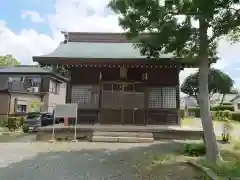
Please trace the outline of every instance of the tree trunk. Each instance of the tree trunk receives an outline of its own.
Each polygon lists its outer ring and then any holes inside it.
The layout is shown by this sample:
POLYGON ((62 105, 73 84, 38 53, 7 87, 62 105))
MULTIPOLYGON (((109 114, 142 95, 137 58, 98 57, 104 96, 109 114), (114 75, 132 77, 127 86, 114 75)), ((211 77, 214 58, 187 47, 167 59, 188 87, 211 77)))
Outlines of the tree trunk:
POLYGON ((209 70, 208 49, 208 39, 207 34, 208 24, 204 18, 200 18, 199 22, 200 38, 200 42, 199 63, 199 99, 200 115, 201 117, 204 134, 206 149, 206 153, 207 159, 213 162, 215 162, 220 158, 220 154, 218 145, 216 139, 215 133, 214 133, 212 120, 210 112, 210 106, 208 96, 208 78, 209 70))

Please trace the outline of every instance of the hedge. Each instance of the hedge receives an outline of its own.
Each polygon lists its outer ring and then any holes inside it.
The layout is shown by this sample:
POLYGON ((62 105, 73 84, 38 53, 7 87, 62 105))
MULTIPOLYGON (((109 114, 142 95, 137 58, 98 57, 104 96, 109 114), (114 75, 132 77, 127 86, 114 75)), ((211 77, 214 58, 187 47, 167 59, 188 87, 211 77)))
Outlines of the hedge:
MULTIPOLYGON (((221 113, 220 116, 224 116, 227 117, 225 116, 229 117, 229 119, 236 121, 240 121, 240 111, 239 113, 237 112, 233 112, 229 110, 222 110, 218 111, 214 110, 211 110, 211 115, 214 120, 218 120, 218 114, 216 113, 221 113)), ((200 117, 200 109, 198 108, 190 108, 189 107, 188 112, 193 113, 194 117, 198 117, 196 118, 200 117)), ((182 108, 180 111, 181 118, 185 117, 184 116, 184 111, 182 108)))
POLYGON ((240 121, 240 113, 238 112, 232 112, 231 115, 231 119, 235 121, 240 121))
POLYGON ((232 103, 222 103, 223 106, 226 106, 224 105, 228 106, 232 106, 232 103))
POLYGON ((220 105, 212 107, 211 106, 211 111, 234 111, 234 107, 231 105, 220 105))

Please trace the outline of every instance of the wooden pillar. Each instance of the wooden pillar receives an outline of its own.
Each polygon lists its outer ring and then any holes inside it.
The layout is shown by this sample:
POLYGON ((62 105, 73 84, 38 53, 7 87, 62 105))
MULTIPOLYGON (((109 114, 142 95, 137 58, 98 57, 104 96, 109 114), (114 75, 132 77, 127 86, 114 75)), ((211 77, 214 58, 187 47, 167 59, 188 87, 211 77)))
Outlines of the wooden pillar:
POLYGON ((144 94, 144 104, 145 112, 144 110, 145 114, 144 112, 145 116, 144 125, 148 125, 148 103, 149 89, 147 85, 147 83, 145 83, 144 94))
POLYGON ((176 102, 177 116, 177 124, 180 125, 181 125, 181 121, 180 108, 180 84, 179 79, 180 69, 179 67, 178 74, 178 82, 176 86, 176 102))
POLYGON ((67 83, 66 92, 66 103, 71 103, 71 100, 72 88, 71 73, 71 69, 68 70, 70 75, 69 78, 69 82, 67 83))

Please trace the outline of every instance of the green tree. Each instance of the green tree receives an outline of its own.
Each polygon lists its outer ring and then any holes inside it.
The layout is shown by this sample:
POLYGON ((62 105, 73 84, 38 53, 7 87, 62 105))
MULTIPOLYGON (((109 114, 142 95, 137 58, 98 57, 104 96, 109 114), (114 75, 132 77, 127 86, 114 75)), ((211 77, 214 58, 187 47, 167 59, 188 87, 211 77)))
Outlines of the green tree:
POLYGON ((3 56, 0 56, 0 67, 11 67, 16 65, 20 65, 20 62, 11 55, 7 55, 3 56))
POLYGON ((138 37, 139 33, 148 32, 149 35, 139 39, 142 42, 136 45, 140 50, 141 53, 151 59, 160 59, 162 53, 172 53, 178 57, 183 57, 185 60, 194 61, 198 64, 199 70, 199 99, 200 111, 204 132, 206 148, 207 149, 206 154, 208 160, 215 162, 219 158, 221 158, 214 131, 210 113, 210 107, 208 97, 208 76, 210 60, 217 59, 216 55, 217 41, 219 38, 225 35, 231 35, 232 39, 237 40, 236 36, 239 32, 240 18, 239 0, 166 0, 163 6, 160 0, 111 0, 109 5, 119 16, 119 23, 127 33, 129 38, 138 37), (207 32, 211 30, 211 36, 207 32))
MULTIPOLYGON (((230 76, 223 72, 217 69, 212 68, 209 70, 208 83, 208 90, 209 98, 210 100, 213 95, 213 94, 218 93, 225 95, 226 94, 232 93, 232 90, 234 83, 233 79, 230 76)), ((185 79, 181 86, 181 92, 182 92, 190 96, 192 96, 197 100, 198 100, 199 92, 199 71, 195 73, 190 75, 186 78, 185 79)))

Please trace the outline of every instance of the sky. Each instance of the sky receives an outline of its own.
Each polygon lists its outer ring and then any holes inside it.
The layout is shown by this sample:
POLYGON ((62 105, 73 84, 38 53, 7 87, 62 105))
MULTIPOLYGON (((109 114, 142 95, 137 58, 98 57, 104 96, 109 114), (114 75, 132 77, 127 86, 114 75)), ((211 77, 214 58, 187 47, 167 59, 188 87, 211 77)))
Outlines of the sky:
MULTIPOLYGON (((63 35, 59 31, 97 32, 121 32, 122 30, 118 24, 118 19, 116 14, 106 7, 109 0, 0 0, 0 55, 12 54, 15 57, 23 64, 32 64, 32 56, 47 54, 53 51, 63 39, 63 35)), ((230 44, 226 39, 222 39, 219 41, 218 52, 220 59, 213 67, 220 69, 231 76, 234 79, 236 88, 240 88, 240 43, 230 44)), ((180 83, 190 74, 196 72, 196 69, 192 68, 184 69, 180 74, 180 83)))

